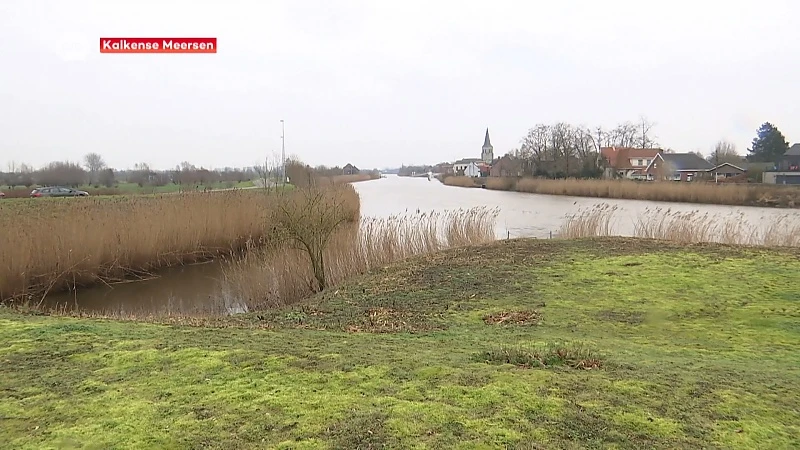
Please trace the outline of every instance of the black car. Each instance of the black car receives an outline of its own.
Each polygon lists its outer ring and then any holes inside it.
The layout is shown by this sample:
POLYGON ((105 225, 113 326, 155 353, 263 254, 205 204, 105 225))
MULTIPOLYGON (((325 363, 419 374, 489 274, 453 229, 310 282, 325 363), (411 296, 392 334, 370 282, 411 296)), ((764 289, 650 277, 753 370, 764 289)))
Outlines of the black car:
POLYGON ((55 186, 57 187, 47 187, 39 188, 35 189, 31 192, 30 197, 84 197, 89 195, 88 192, 65 187, 55 186))

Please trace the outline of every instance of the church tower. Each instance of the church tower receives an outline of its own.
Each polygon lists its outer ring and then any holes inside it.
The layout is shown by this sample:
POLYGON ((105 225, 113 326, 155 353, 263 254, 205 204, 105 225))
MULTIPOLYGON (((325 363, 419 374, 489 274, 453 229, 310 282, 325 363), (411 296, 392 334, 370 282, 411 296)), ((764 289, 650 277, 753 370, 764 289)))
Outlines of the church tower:
POLYGON ((493 148, 490 142, 489 132, 487 127, 486 131, 484 143, 482 149, 481 158, 485 163, 491 164, 494 159, 493 154, 493 148))

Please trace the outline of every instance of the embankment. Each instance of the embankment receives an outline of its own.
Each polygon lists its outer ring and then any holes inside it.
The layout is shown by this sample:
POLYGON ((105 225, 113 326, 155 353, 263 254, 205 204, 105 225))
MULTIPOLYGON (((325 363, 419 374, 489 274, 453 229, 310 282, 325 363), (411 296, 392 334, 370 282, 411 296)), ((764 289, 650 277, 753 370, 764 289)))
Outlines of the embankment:
POLYGON ((218 329, 18 314, 0 308, 0 392, 5 393, 0 408, 0 441, 10 448, 100 447, 105 448, 459 448, 609 448, 629 449, 758 448, 797 448, 800 444, 800 366, 797 289, 800 260, 796 252, 711 245, 682 245, 662 241, 609 238, 581 240, 512 240, 418 257, 365 275, 301 303, 267 313, 208 319, 218 329))
POLYGON ((467 187, 480 187, 485 184, 486 189, 513 191, 537 194, 622 199, 746 206, 800 208, 800 188, 793 186, 783 186, 759 184, 741 184, 694 182, 640 182, 625 180, 566 179, 557 180, 538 178, 514 178, 496 177, 478 178, 452 176, 441 179, 443 183, 450 186, 467 187))

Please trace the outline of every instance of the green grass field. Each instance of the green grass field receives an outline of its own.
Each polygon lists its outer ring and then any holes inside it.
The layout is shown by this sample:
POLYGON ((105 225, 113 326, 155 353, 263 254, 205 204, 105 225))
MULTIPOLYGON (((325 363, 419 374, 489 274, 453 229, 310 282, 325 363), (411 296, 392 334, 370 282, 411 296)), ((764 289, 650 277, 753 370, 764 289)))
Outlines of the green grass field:
POLYGON ((281 311, 191 322, 174 319, 162 324, 0 313, 0 441, 10 448, 465 448, 625 448, 636 449, 757 448, 784 449, 800 447, 800 256, 797 252, 704 245, 680 246, 652 241, 610 238, 587 240, 512 240, 478 248, 460 249, 406 262, 362 277, 345 286, 281 311))

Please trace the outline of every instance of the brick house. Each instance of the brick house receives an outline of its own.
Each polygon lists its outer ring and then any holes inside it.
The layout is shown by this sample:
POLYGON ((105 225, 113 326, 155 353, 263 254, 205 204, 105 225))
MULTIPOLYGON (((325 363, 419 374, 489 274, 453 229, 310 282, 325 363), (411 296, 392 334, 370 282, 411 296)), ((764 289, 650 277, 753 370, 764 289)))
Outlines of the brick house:
POLYGON ((606 177, 610 178, 616 176, 629 179, 647 179, 646 169, 658 154, 664 153, 661 149, 653 149, 622 147, 603 147, 601 150, 601 156, 607 161, 606 177))
POLYGON ((712 179, 712 173, 715 168, 713 164, 694 153, 659 153, 653 159, 649 165, 645 168, 646 179, 682 181, 690 181, 702 179, 712 179))
POLYGON ((494 162, 490 169, 490 176, 495 177, 519 177, 523 175, 522 164, 520 160, 509 155, 505 155, 494 162))
POLYGON ((360 173, 360 170, 355 166, 349 163, 342 168, 342 174, 345 175, 355 175, 360 173))

